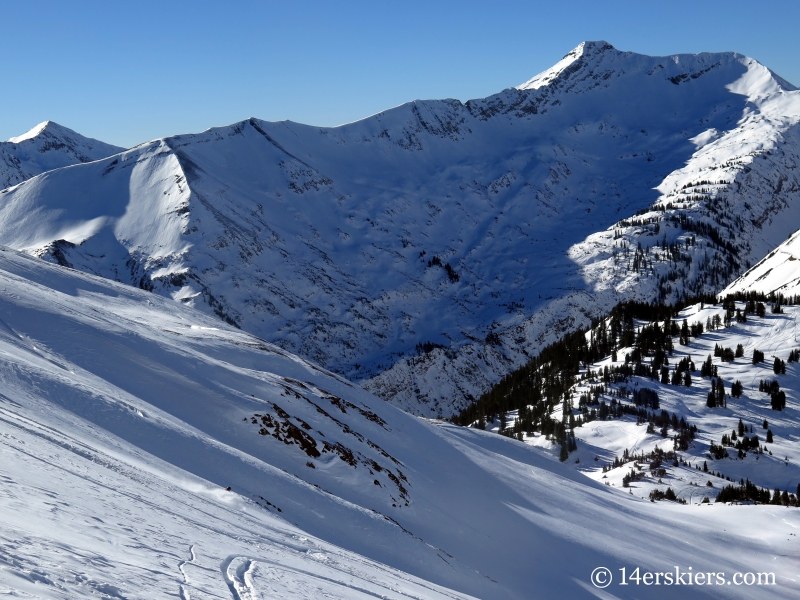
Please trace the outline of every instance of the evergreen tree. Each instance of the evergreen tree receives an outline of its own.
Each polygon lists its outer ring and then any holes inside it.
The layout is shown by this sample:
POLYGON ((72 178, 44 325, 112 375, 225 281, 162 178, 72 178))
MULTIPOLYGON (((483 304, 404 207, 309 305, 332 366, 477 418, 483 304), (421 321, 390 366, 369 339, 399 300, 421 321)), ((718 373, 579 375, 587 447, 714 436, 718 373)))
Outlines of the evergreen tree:
POLYGON ((767 432, 766 439, 766 443, 773 443, 773 434, 771 430, 768 430, 767 432))
POLYGON ((711 382, 711 389, 708 393, 707 398, 707 407, 712 408, 716 407, 716 380, 712 379, 711 382))
POLYGON ((713 360, 710 354, 702 365, 701 368, 701 377, 711 377, 713 374, 713 360))
POLYGON ((687 320, 684 319, 680 331, 680 336, 679 343, 682 345, 689 345, 689 336, 690 334, 687 320))
POLYGON ((771 409, 780 411, 784 409, 786 405, 786 396, 783 390, 771 391, 771 409))
POLYGON ((785 374, 785 369, 786 369, 784 361, 777 357, 775 358, 773 366, 773 370, 775 374, 785 374))

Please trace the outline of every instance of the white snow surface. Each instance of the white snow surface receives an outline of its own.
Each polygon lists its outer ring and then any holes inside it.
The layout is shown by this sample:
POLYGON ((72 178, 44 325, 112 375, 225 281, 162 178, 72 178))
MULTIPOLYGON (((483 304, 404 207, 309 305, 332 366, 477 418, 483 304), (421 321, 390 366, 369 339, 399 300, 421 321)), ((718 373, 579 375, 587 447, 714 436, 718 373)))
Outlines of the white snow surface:
MULTIPOLYGON (((570 454, 569 465, 601 483, 613 483, 620 492, 646 498, 653 489, 672 488, 679 497, 697 505, 706 496, 713 501, 722 487, 732 482, 695 469, 706 462, 710 471, 731 479, 735 485, 742 479, 748 479, 760 487, 796 493, 800 482, 800 367, 796 362, 787 363, 786 374, 777 375, 772 371, 775 356, 786 361, 791 350, 800 349, 798 318, 800 306, 785 306, 780 314, 767 313, 763 319, 750 314, 747 321, 704 333, 683 346, 674 338, 674 353, 668 357, 670 374, 681 359, 689 357, 696 365, 691 386, 665 384, 647 377, 636 376, 608 386, 615 394, 601 394, 598 399, 608 403, 620 399, 619 389, 648 388, 657 391, 660 403, 658 414, 664 409, 698 428, 695 439, 687 451, 678 451, 679 457, 692 465, 673 468, 665 461, 668 474, 661 482, 652 476, 631 484, 631 489, 621 489, 622 477, 631 470, 631 463, 604 473, 601 467, 622 456, 627 449, 631 455, 651 452, 657 447, 673 451, 673 428, 665 439, 658 430, 647 434, 647 423, 639 424, 634 416, 591 421, 575 429, 579 451, 570 454), (710 453, 710 444, 721 445, 722 435, 737 430, 740 418, 748 429, 747 436, 757 435, 766 452, 761 454, 749 451, 741 459, 734 448, 728 447, 729 457, 715 460, 710 453), (725 386, 727 397, 725 407, 708 408, 706 404, 712 378, 700 376, 700 366, 710 355, 725 386), (769 382, 777 380, 787 396, 787 408, 782 411, 771 410, 769 393, 758 391, 761 380, 769 382), (728 363, 713 354, 716 345, 734 350, 741 344, 744 355, 728 363), (742 382, 744 391, 740 398, 730 397, 731 385, 736 381, 742 382), (764 352, 765 362, 752 364, 753 350, 764 352), (767 430, 773 433, 774 442, 766 443, 767 430)), ((695 305, 682 310, 672 321, 704 324, 713 316, 725 317, 721 304, 695 305)), ((582 369, 600 375, 605 367, 620 366, 632 348, 619 348, 616 363, 609 356, 582 369)), ((526 442, 557 456, 560 447, 539 434, 525 437, 526 442)), ((577 408, 579 396, 602 382, 600 376, 583 380, 573 388, 573 402, 577 408)), ((559 405, 552 417, 560 421, 564 414, 559 405)), ((509 413, 508 423, 513 425, 516 414, 509 413)), ((736 302, 737 308, 744 310, 745 302, 736 302)), ((499 424, 495 423, 489 430, 497 431, 499 424)), ((629 397, 621 400, 631 406, 629 397)))
POLYGON ((97 160, 118 153, 124 149, 97 140, 85 137, 69 129, 51 121, 46 121, 37 125, 24 134, 10 138, 7 142, 0 142, 0 187, 5 188, 15 185, 49 170, 97 160))
POLYGON ((32 139, 39 135, 46 129, 49 124, 49 121, 45 121, 38 124, 22 135, 9 138, 8 142, 15 144, 19 143, 26 140, 32 139))
POLYGON ((798 512, 770 507, 654 505, 594 482, 529 445, 492 434, 410 416, 344 380, 277 347, 169 299, 41 261, 8 249, 0 249, 0 590, 13 597, 80 598, 416 598, 649 598, 664 597, 664 588, 617 585, 599 593, 588 581, 595 567, 696 571, 776 573, 776 586, 681 587, 684 597, 787 598, 798 595, 797 546, 798 512))
POLYGON ((51 171, 0 195, 0 243, 63 265, 148 289, 196 307, 361 383, 366 389, 415 414, 450 416, 563 332, 585 324, 623 298, 673 299, 686 292, 717 291, 763 256, 800 223, 796 164, 800 157, 800 92, 756 61, 736 53, 652 57, 620 51, 604 42, 584 42, 550 70, 520 86, 479 101, 416 101, 334 129, 252 119, 200 133, 160 139, 97 162, 51 171), (664 218, 682 216, 718 229, 718 237, 666 224, 664 218), (684 256, 677 262, 652 246, 660 241, 681 243, 684 256), (640 242, 648 258, 632 271, 632 255, 640 242), (731 251, 718 242, 730 239, 731 251))
POLYGON ((767 294, 773 293, 788 296, 793 296, 800 293, 800 268, 797 263, 800 258, 800 231, 796 231, 786 240, 740 277, 729 285, 722 293, 732 293, 742 291, 755 291, 767 294))

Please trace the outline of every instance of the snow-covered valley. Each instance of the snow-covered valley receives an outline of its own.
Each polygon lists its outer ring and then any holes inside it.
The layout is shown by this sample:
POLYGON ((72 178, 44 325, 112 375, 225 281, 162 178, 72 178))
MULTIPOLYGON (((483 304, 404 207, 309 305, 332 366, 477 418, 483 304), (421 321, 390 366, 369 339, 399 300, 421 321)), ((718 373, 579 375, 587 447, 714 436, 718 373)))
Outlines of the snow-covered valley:
MULTIPOLYGON (((412 417, 337 376, 205 314, 156 295, 41 261, 7 249, 0 251, 0 338, 2 395, 0 399, 0 584, 7 593, 47 598, 298 598, 462 598, 597 597, 588 577, 597 566, 664 571, 679 568, 719 572, 775 572, 777 585, 760 587, 683 587, 684 596, 788 598, 797 594, 796 538, 791 535, 800 525, 797 511, 767 506, 692 506, 644 501, 595 482, 536 448, 492 433, 412 417)), ((663 597, 664 589, 614 586, 613 597, 663 597)))
POLYGON ((482 100, 415 101, 335 129, 250 119, 201 133, 163 138, 95 162, 51 171, 4 191, 0 203, 0 243, 54 262, 144 288, 196 307, 358 382, 375 394, 415 414, 450 416, 549 343, 625 298, 674 299, 685 291, 716 291, 760 259, 800 224, 797 212, 800 92, 756 61, 735 53, 650 57, 618 50, 603 42, 585 42, 551 69, 522 85, 482 100))

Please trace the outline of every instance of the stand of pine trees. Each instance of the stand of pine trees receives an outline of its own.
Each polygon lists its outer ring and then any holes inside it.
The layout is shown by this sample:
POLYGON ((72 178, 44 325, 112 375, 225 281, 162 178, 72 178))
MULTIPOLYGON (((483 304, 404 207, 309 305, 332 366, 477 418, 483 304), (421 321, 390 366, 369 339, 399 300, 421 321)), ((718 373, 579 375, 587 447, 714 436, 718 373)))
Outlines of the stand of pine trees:
MULTIPOLYGON (((748 314, 766 315, 765 303, 772 305, 774 311, 782 306, 800 304, 800 296, 767 295, 756 292, 739 292, 722 299, 723 317, 717 315, 705 323, 673 320, 685 307, 698 303, 718 305, 719 300, 711 294, 686 299, 676 304, 629 302, 619 303, 608 315, 593 320, 592 327, 566 334, 558 341, 545 347, 525 365, 509 374, 451 420, 459 425, 483 427, 500 419, 500 433, 523 439, 523 433, 550 435, 561 447, 562 461, 577 447, 574 429, 584 422, 633 414, 654 429, 658 425, 665 437, 674 420, 678 423, 673 429, 676 448, 686 449, 696 430, 674 415, 665 419, 646 407, 659 408, 652 400, 639 400, 637 407, 613 400, 611 404, 597 400, 601 394, 616 394, 624 397, 626 388, 618 385, 628 382, 632 376, 649 377, 666 384, 691 386, 695 366, 690 358, 681 360, 671 371, 668 358, 673 352, 673 337, 677 337, 680 344, 689 345, 690 338, 732 323, 746 321, 748 314), (620 348, 633 348, 624 358, 624 364, 604 368, 602 372, 580 371, 593 363, 617 353, 620 348), (599 381, 603 384, 591 387, 592 393, 580 396, 582 415, 576 418, 572 411, 572 388, 580 381, 599 381), (518 418, 512 427, 506 427, 506 413, 518 410, 518 418), (553 420, 552 413, 561 404, 564 409, 561 421, 553 420), (743 311, 735 306, 736 301, 747 303, 743 311), (650 321, 648 325, 637 327, 634 321, 650 321)), ((701 377, 712 377, 712 391, 709 395, 709 406, 726 406, 725 388, 710 355, 701 368, 701 377)), ((743 356, 743 349, 718 348, 724 361, 743 356)), ((777 390, 772 400, 773 408, 780 411, 785 405, 785 393, 777 390)), ((731 395, 741 396, 742 386, 737 380, 731 387, 731 395)), ((800 350, 792 350, 788 362, 800 361, 800 350)), ((777 368, 784 373, 785 363, 776 361, 777 368)))

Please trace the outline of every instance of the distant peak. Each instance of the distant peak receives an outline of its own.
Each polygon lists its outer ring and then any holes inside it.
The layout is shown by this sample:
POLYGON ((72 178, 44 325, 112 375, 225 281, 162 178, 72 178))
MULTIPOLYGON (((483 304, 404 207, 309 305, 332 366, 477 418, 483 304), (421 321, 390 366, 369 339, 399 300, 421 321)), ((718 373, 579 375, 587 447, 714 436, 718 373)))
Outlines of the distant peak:
POLYGON ((8 142, 13 143, 19 143, 26 140, 34 138, 44 132, 47 128, 53 124, 51 121, 45 121, 40 123, 31 129, 27 132, 19 136, 9 138, 8 142))
POLYGON ((582 56, 591 56, 615 49, 612 45, 605 41, 601 40, 597 41, 585 41, 580 44, 572 52, 580 51, 582 56))
POLYGON ((522 90, 537 89, 550 83, 565 71, 572 65, 581 59, 591 59, 609 51, 614 51, 615 49, 612 45, 604 41, 584 41, 568 53, 557 63, 552 67, 534 77, 516 88, 522 90))

